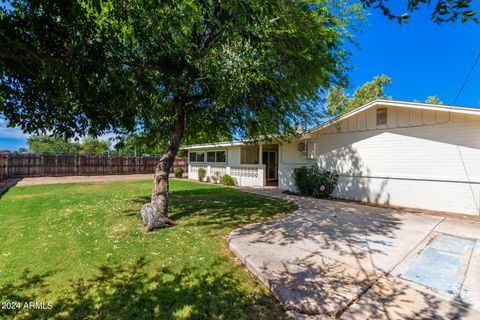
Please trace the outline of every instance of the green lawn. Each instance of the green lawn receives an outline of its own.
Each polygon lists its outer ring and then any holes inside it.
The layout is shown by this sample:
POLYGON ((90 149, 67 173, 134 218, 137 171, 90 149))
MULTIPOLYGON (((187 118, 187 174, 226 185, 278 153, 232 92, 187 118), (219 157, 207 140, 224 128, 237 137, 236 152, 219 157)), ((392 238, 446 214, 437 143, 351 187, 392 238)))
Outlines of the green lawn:
POLYGON ((141 319, 237 319, 282 318, 284 313, 265 287, 254 280, 233 258, 226 247, 226 237, 230 231, 245 224, 281 216, 291 211, 293 206, 283 202, 251 196, 234 189, 176 180, 171 180, 170 216, 179 222, 178 226, 147 234, 143 232, 139 212, 142 205, 149 200, 151 181, 49 185, 12 188, 0 197, 0 302, 53 302, 53 308, 49 310, 0 310, 0 318, 16 318, 141 319))

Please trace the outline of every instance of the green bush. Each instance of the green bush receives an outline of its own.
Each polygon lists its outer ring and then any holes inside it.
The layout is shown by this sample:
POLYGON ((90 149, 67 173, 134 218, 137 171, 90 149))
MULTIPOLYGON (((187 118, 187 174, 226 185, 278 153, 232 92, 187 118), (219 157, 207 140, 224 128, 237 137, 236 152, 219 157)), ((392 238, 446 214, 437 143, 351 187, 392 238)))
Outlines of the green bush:
POLYGON ((232 186, 236 184, 235 178, 227 174, 226 174, 221 177, 221 183, 224 185, 228 186, 232 186))
POLYGON ((216 171, 211 177, 211 179, 214 183, 218 183, 220 181, 221 177, 221 176, 220 172, 216 171))
POLYGON ((182 178, 183 176, 184 170, 181 168, 176 168, 174 171, 174 176, 177 178, 182 178))
POLYGON ((310 167, 303 167, 294 169, 293 176, 296 186, 299 192, 304 195, 313 196, 319 198, 330 198, 337 184, 338 178, 338 174, 334 171, 329 171, 323 170, 317 165, 313 165, 310 167))
POLYGON ((204 168, 199 168, 198 171, 198 180, 200 181, 204 181, 204 179, 206 176, 206 169, 204 168))

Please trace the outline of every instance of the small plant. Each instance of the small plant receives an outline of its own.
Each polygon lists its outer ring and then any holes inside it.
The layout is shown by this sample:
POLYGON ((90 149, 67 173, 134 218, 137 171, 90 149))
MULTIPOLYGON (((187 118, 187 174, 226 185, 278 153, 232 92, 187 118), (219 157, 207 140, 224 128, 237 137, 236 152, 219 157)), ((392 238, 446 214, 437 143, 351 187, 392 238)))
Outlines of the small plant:
POLYGON ((206 176, 206 169, 204 168, 199 168, 198 171, 198 180, 202 182, 202 180, 203 182, 206 176))
POLYGON ((176 168, 174 171, 174 176, 177 178, 182 178, 183 176, 184 170, 181 168, 176 168))
POLYGON ((216 184, 220 181, 221 177, 220 172, 216 171, 211 177, 211 180, 216 184))
POLYGON ((234 186, 236 183, 235 178, 227 174, 226 174, 221 177, 221 182, 223 185, 230 186, 234 186))
POLYGON ((309 168, 307 167, 303 167, 294 169, 293 177, 297 188, 300 193, 304 195, 313 196, 319 198, 330 198, 337 184, 338 178, 338 174, 334 171, 330 171, 322 170, 318 165, 314 165, 309 168))

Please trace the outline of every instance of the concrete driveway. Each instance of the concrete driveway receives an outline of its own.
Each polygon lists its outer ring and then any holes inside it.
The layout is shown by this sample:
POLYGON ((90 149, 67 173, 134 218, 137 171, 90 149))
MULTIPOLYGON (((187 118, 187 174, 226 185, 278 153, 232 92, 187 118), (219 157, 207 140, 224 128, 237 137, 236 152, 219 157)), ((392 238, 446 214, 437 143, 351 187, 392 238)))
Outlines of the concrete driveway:
POLYGON ((254 224, 233 231, 229 238, 230 249, 261 281, 265 283, 290 315, 295 318, 326 318, 337 317, 348 319, 480 319, 480 239, 480 223, 471 221, 399 211, 356 204, 286 195, 275 189, 245 189, 246 192, 287 200, 296 203, 299 209, 284 218, 267 222, 254 224))

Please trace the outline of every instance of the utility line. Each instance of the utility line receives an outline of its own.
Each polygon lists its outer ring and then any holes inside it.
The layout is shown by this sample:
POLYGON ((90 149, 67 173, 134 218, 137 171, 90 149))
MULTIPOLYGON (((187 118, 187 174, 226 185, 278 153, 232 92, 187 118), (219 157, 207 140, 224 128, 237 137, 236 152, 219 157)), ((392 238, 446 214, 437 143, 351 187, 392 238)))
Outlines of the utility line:
POLYGON ((472 74, 475 67, 480 58, 480 52, 479 52, 470 70, 461 87, 454 100, 452 104, 454 105, 462 92, 468 81, 471 75, 472 74))

